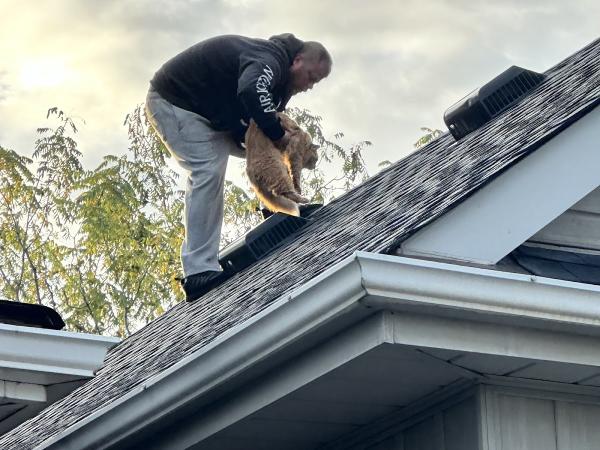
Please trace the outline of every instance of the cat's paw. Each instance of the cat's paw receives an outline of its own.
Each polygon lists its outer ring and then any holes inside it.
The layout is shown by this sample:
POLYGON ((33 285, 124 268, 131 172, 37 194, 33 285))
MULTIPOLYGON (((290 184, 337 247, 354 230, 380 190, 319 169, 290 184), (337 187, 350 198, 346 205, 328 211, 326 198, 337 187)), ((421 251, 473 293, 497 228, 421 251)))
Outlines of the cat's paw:
POLYGON ((310 200, 300 195, 295 192, 287 192, 281 195, 297 203, 309 203, 310 200))

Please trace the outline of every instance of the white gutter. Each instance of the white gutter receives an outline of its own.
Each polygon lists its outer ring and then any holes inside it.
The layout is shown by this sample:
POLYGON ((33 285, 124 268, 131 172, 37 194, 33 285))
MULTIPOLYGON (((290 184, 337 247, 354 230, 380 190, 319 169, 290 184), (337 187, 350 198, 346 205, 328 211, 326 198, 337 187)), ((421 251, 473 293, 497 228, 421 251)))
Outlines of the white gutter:
POLYGON ((76 450, 109 448, 184 405, 198 398, 254 364, 275 354, 310 331, 315 330, 351 311, 363 310, 367 316, 373 308, 400 309, 404 307, 423 307, 431 314, 452 310, 454 314, 484 313, 487 318, 516 316, 542 325, 549 322, 580 327, 600 326, 600 287, 434 262, 361 252, 357 252, 349 258, 277 301, 267 309, 225 333, 210 344, 189 356, 159 375, 148 380, 122 397, 41 444, 37 449, 53 449, 76 450))
POLYGON ((414 305, 448 309, 461 313, 467 312, 490 315, 518 317, 533 323, 541 319, 560 323, 593 326, 600 326, 600 286, 527 275, 435 262, 382 255, 363 257, 364 253, 358 253, 367 292, 371 297, 366 303, 385 309, 402 309, 402 305, 414 305))
POLYGON ((30 327, 0 324, 0 368, 4 374, 9 373, 13 376, 19 375, 19 381, 46 384, 72 379, 91 378, 96 370, 101 367, 108 350, 121 341, 116 338, 30 327))

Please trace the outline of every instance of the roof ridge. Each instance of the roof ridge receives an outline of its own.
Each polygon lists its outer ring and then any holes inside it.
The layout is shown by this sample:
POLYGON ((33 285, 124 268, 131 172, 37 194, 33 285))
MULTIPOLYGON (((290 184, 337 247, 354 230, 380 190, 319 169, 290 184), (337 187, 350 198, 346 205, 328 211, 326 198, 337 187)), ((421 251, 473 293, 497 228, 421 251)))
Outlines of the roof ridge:
POLYGON ((562 67, 571 63, 571 60, 586 54, 591 51, 596 47, 600 46, 600 37, 592 41, 588 44, 582 48, 572 53, 561 61, 560 61, 544 71, 543 73, 547 75, 551 75, 551 73, 562 67))

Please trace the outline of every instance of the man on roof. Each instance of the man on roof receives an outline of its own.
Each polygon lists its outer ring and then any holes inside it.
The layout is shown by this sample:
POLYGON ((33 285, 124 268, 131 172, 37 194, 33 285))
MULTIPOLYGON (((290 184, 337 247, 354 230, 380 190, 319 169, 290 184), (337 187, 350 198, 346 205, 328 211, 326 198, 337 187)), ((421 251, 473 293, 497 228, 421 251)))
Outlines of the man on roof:
POLYGON ((181 258, 184 276, 181 282, 187 301, 193 301, 219 283, 222 273, 218 260, 218 252, 223 216, 223 202, 224 179, 229 154, 244 158, 245 152, 241 144, 251 118, 280 149, 284 149, 290 137, 280 124, 275 112, 283 111, 292 96, 310 89, 330 73, 332 64, 331 56, 322 44, 312 41, 302 41, 289 32, 265 40, 232 35, 214 37, 194 45, 166 62, 153 77, 146 101, 146 114, 153 127, 177 162, 187 173, 184 215, 185 234, 181 249, 181 258))

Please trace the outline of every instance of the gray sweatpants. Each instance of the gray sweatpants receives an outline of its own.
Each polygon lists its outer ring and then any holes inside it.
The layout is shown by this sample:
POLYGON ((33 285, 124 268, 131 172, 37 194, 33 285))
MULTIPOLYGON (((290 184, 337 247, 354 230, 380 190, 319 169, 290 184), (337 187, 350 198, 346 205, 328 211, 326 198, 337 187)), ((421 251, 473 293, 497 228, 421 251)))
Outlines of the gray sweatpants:
POLYGON ((244 151, 238 147, 229 133, 212 129, 207 119, 197 114, 174 106, 159 95, 154 89, 150 88, 145 105, 147 117, 172 155, 187 174, 184 210, 185 237, 181 249, 181 258, 184 276, 211 270, 217 271, 222 269, 218 263, 218 253, 223 214, 223 195, 225 175, 229 153, 244 158, 244 151))

